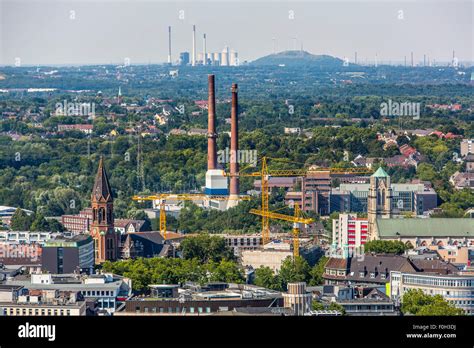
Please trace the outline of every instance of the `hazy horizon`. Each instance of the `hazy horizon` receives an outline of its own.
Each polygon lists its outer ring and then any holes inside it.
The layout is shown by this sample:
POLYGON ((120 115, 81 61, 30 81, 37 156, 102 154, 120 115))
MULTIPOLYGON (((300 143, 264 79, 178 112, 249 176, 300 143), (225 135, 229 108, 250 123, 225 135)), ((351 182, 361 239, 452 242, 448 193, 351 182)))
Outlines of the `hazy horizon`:
POLYGON ((276 43, 276 52, 301 48, 313 54, 326 54, 353 62, 356 50, 359 63, 374 61, 376 54, 378 62, 402 62, 406 55, 408 63, 413 50, 415 63, 422 61, 424 53, 433 62, 450 62, 454 50, 459 61, 472 62, 474 58, 473 43, 473 3, 467 0, 449 1, 334 1, 260 2, 210 1, 186 2, 167 1, 87 0, 0 0, 0 65, 14 65, 17 57, 23 66, 46 65, 69 65, 122 64, 127 57, 131 64, 160 64, 166 62, 168 53, 168 26, 172 26, 172 60, 176 61, 180 52, 192 50, 192 24, 196 25, 197 53, 202 52, 202 34, 207 34, 207 52, 221 52, 225 45, 238 52, 240 62, 251 61, 274 52, 276 43))

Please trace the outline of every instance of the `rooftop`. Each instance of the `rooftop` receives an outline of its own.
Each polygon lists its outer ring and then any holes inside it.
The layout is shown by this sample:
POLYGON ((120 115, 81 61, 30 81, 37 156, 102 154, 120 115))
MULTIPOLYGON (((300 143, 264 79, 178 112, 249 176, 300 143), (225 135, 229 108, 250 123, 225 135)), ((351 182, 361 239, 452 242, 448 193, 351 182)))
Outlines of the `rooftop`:
POLYGON ((416 218, 406 219, 397 218, 393 219, 376 219, 377 228, 380 238, 407 237, 474 237, 474 220, 467 218, 416 218))

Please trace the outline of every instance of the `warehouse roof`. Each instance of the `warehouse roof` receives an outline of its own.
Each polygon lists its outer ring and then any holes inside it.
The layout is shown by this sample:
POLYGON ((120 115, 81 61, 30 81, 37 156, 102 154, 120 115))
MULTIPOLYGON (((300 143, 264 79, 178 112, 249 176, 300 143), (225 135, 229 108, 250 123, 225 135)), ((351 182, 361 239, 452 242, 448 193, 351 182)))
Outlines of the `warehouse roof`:
POLYGON ((467 218, 418 218, 406 219, 396 218, 394 219, 377 219, 377 228, 380 238, 401 237, 469 237, 474 238, 474 220, 467 218))

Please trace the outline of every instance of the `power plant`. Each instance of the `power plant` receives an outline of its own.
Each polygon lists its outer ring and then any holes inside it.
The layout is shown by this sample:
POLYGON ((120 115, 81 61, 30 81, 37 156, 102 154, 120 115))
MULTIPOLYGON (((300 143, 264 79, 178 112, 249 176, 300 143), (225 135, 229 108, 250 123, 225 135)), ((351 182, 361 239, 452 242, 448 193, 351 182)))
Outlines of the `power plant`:
MULTIPOLYGON (((202 51, 198 51, 196 37, 196 25, 192 25, 192 47, 190 51, 181 52, 179 59, 177 62, 179 65, 204 66, 210 65, 215 66, 239 66, 238 52, 225 46, 222 52, 208 52, 207 45, 207 34, 203 33, 203 38, 202 45, 203 43, 202 51)), ((168 65, 173 64, 171 50, 172 45, 171 32, 171 25, 168 28, 168 65)))

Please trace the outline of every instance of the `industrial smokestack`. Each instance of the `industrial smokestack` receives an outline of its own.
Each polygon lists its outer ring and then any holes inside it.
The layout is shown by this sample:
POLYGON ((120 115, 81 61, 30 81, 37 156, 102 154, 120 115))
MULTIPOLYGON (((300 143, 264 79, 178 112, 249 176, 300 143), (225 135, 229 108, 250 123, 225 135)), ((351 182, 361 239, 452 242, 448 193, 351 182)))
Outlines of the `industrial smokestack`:
POLYGON ((239 187, 239 177, 235 176, 239 171, 238 154, 238 86, 234 83, 231 90, 232 92, 231 119, 231 144, 230 151, 231 155, 230 162, 230 171, 231 175, 230 184, 230 195, 239 195, 240 188, 239 187))
POLYGON ((206 39, 206 35, 204 32, 203 37, 203 65, 207 65, 207 54, 206 39))
POLYGON ((217 159, 216 143, 216 139, 217 135, 215 129, 216 129, 215 122, 216 124, 215 107, 215 75, 208 75, 208 136, 208 170, 217 169, 216 159, 217 159))
POLYGON ((172 62, 171 53, 171 26, 169 26, 168 29, 169 42, 168 55, 168 64, 170 64, 170 66, 172 62))
POLYGON ((195 66, 196 62, 196 30, 195 25, 193 25, 193 29, 192 36, 193 34, 192 41, 192 66, 195 66))

